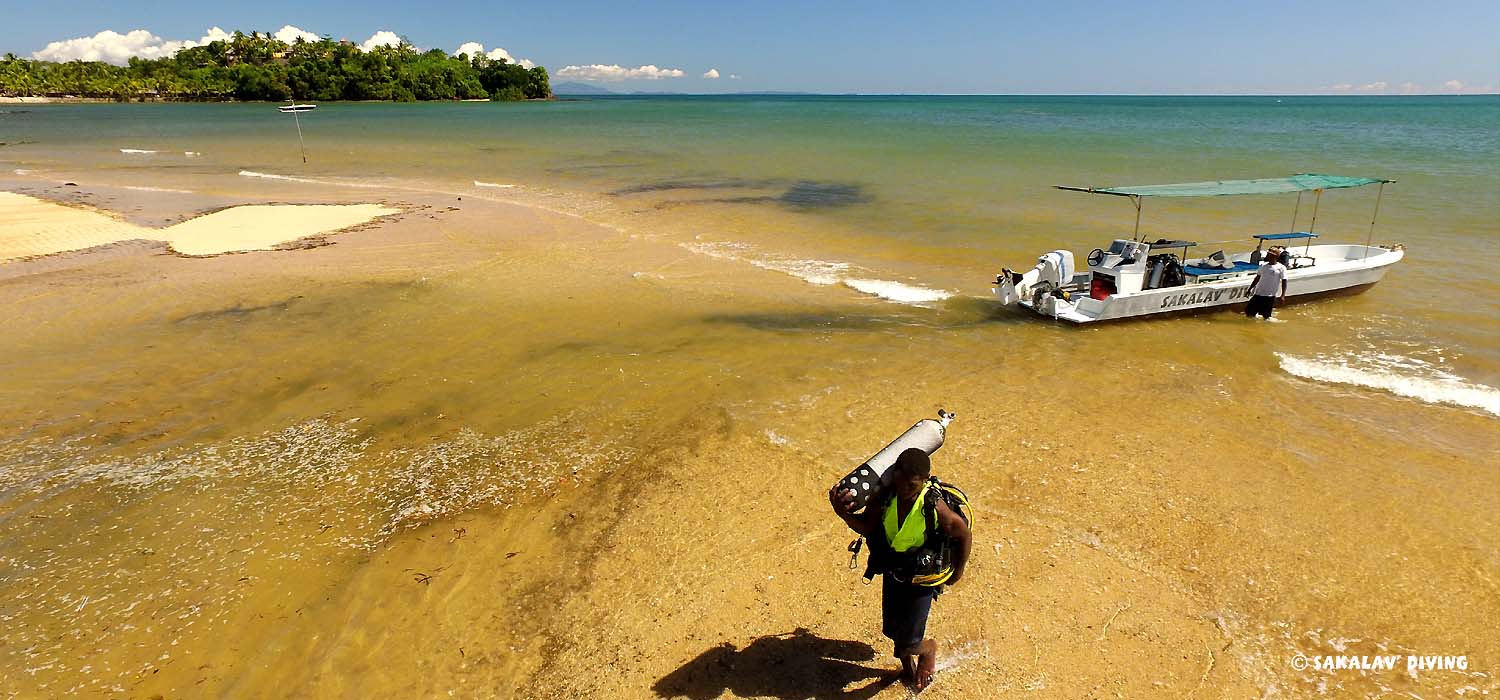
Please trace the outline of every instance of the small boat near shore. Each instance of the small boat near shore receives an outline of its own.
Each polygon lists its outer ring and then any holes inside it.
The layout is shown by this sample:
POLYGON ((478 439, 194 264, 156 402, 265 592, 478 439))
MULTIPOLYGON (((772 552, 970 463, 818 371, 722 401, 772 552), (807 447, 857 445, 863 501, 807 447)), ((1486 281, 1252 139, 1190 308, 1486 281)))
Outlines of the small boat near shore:
POLYGON ((1387 269, 1404 257, 1403 247, 1342 244, 1314 244, 1318 204, 1324 190, 1378 185, 1375 214, 1385 185, 1394 180, 1299 173, 1290 177, 1102 188, 1059 186, 1062 190, 1128 197, 1136 209, 1135 231, 1130 239, 1116 239, 1106 248, 1096 248, 1085 257, 1087 269, 1075 273, 1073 252, 1059 249, 1040 256, 1035 267, 1023 274, 1005 268, 995 281, 994 292, 1004 305, 1018 304, 1044 316, 1077 324, 1228 306, 1249 301, 1250 284, 1260 266, 1269 260, 1264 245, 1287 246, 1280 257, 1286 265, 1287 300, 1345 291, 1361 291, 1381 280, 1387 269), (1224 250, 1189 258, 1189 253, 1200 244, 1186 240, 1146 240, 1140 229, 1141 201, 1147 197, 1188 197, 1283 194, 1298 193, 1291 232, 1254 234, 1255 250, 1228 254, 1224 250), (1306 231, 1295 230, 1303 192, 1314 192, 1315 199, 1311 221, 1306 231))
POLYGON ((313 104, 291 104, 289 105, 279 106, 278 111, 285 113, 293 113, 308 112, 317 108, 317 105, 313 104))

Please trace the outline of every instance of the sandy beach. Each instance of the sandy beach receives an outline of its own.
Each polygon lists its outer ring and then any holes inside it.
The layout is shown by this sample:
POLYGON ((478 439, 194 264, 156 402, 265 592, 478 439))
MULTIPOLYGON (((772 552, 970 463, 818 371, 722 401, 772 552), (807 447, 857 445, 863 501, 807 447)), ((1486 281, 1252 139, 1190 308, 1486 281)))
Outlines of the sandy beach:
POLYGON ((376 205, 247 205, 214 212, 160 230, 133 225, 104 211, 60 204, 9 192, 0 192, 0 220, 6 224, 0 237, 0 262, 76 251, 133 240, 162 241, 176 254, 200 256, 269 249, 318 235, 330 234, 400 210, 376 205))
MULTIPOLYGON (((847 289, 834 296, 798 278, 557 210, 524 188, 447 193, 227 179, 202 181, 203 194, 160 193, 80 181, 88 196, 45 194, 57 185, 10 182, 31 195, 0 194, 0 306, 8 317, 0 478, 8 634, 0 658, 5 696, 618 698, 907 697, 879 628, 879 591, 847 566, 850 534, 827 509, 827 485, 915 421, 945 407, 960 414, 934 464, 975 500, 978 543, 966 581, 938 599, 930 627, 942 648, 937 683, 921 697, 1364 697, 1492 692, 1500 591, 1491 577, 1499 501, 1492 470, 1464 468, 1473 436, 1493 429, 1492 416, 1452 409, 1438 431, 1393 444, 1386 428, 1432 407, 1388 400, 1373 417, 1359 394, 1285 397, 1286 379, 1261 372, 1180 385, 1120 381, 1072 398, 1093 405, 1132 405, 1136 419, 1080 440, 1064 438, 1015 401, 1029 374, 1066 371, 1070 355, 1030 343, 1028 368, 993 367, 1004 383, 982 382, 974 364, 935 357, 993 357, 996 340, 1019 321, 982 305, 900 306, 847 289), (1287 659, 1320 653, 1419 654, 1435 650, 1470 655, 1469 671, 1339 675, 1294 669, 1287 659), (1221 450, 1221 424, 1180 419, 1213 413, 1265 432, 1297 458, 1270 464, 1254 449, 1221 450), (1390 463, 1438 465, 1440 480, 1384 467, 1390 463), (1379 445, 1387 457, 1377 465, 1339 457, 1379 445), (163 241, 180 255, 159 255, 162 246, 105 245, 133 239, 163 241), (1348 489, 1359 481, 1398 483, 1383 489, 1348 489), (326 234, 317 248, 282 245, 326 234), (1147 387, 1172 400, 1140 401, 1147 387), (125 216, 177 223, 139 226, 125 216)), ((1123 377, 1150 375, 1151 358, 1110 355, 1123 377)), ((1185 349, 1169 361, 1200 366, 1211 349, 1185 349)), ((1109 354, 1105 344, 1084 338, 1075 352, 1109 354)))

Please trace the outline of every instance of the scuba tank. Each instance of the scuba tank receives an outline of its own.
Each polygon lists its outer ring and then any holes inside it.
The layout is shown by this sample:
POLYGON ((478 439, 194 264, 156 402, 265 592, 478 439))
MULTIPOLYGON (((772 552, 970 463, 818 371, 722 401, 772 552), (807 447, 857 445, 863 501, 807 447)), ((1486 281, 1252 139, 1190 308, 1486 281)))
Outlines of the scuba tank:
POLYGON ((886 472, 902 452, 911 448, 918 448, 930 455, 943 445, 947 426, 956 416, 940 409, 937 419, 926 419, 919 421, 899 437, 839 481, 837 485, 854 492, 854 500, 850 512, 856 512, 865 507, 887 484, 886 472))

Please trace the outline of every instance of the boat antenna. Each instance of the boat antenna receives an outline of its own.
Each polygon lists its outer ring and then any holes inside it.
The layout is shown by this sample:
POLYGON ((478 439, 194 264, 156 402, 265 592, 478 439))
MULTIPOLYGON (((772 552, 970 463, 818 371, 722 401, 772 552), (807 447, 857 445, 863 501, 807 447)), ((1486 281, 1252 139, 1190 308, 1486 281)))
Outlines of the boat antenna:
POLYGON ((1383 187, 1385 183, 1381 182, 1378 186, 1377 193, 1377 197, 1371 222, 1363 258, 1367 258, 1373 237, 1373 231, 1378 213, 1383 192, 1383 187))

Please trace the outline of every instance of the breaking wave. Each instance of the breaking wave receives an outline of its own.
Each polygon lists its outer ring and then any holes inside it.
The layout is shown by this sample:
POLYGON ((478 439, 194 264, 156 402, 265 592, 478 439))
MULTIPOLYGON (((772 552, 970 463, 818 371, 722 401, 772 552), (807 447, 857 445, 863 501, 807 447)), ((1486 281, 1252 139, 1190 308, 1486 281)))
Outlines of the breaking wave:
POLYGON ((145 186, 131 186, 127 185, 121 188, 135 191, 168 193, 180 193, 185 194, 194 192, 190 190, 145 186))
POLYGON ((850 263, 812 259, 784 258, 758 254, 751 245, 734 242, 708 243, 697 242, 679 244, 684 248, 695 253, 719 259, 746 263, 758 268, 790 275, 811 284, 823 286, 842 285, 853 290, 893 302, 920 305, 943 300, 952 296, 949 292, 920 286, 885 280, 847 277, 848 273, 855 269, 850 263))
POLYGON ((844 279, 842 284, 858 291, 892 301, 911 304, 921 304, 941 301, 953 296, 946 291, 892 281, 873 279, 844 279))
POLYGON ((1500 389, 1468 381, 1423 360, 1384 353, 1365 353, 1338 355, 1318 355, 1309 358, 1277 353, 1281 369, 1292 375, 1315 381, 1375 389, 1433 404, 1446 404, 1481 410, 1500 417, 1500 389))
POLYGON ((241 170, 238 174, 244 177, 276 180, 314 184, 319 184, 319 181, 307 178, 303 178, 245 170, 241 170))
POLYGON ((128 148, 118 149, 120 153, 125 154, 139 155, 140 154, 154 154, 158 152, 155 150, 140 149, 128 148))
POLYGON ((507 189, 516 187, 511 184, 494 183, 474 180, 473 185, 477 187, 494 188, 507 189))

